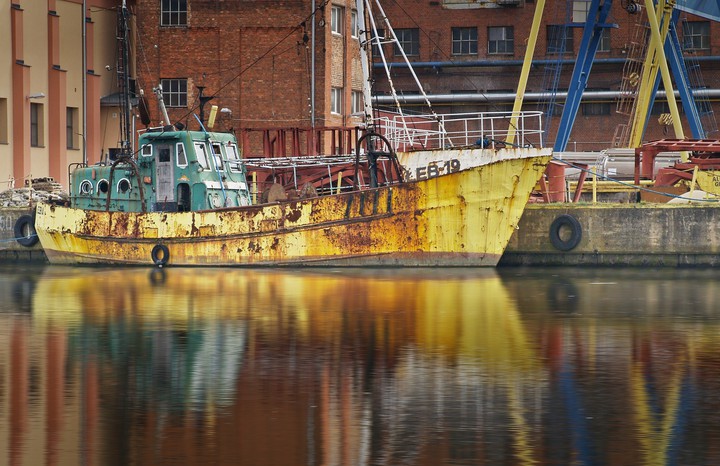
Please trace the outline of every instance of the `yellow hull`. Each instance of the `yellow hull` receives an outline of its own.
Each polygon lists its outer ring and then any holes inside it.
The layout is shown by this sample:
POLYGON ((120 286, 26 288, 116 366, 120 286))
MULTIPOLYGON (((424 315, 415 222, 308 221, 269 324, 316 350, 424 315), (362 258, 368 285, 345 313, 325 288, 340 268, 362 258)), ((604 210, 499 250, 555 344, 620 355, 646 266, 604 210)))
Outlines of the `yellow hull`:
POLYGON ((108 263, 153 265, 152 251, 158 244, 167 247, 170 265, 216 266, 221 265, 298 265, 493 266, 497 264, 522 214, 530 193, 544 170, 550 157, 539 155, 499 161, 430 179, 364 191, 256 206, 197 212, 157 212, 139 213, 94 211, 44 204, 38 206, 35 227, 49 261, 55 264, 97 264, 108 263))

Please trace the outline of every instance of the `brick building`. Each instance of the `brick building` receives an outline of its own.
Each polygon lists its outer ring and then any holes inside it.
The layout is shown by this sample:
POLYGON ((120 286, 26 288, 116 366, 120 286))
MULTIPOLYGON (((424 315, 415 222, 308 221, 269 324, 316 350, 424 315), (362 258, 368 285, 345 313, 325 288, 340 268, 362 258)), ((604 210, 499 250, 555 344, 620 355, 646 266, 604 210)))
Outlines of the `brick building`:
MULTIPOLYGON (((491 0, 484 2, 468 0, 443 0, 437 1, 398 0, 383 2, 385 11, 437 113, 499 111, 511 111, 535 9, 535 2, 530 0, 491 0)), ((629 53, 638 51, 638 33, 647 32, 647 20, 642 8, 633 15, 624 8, 629 2, 615 1, 607 21, 618 27, 605 29, 594 62, 584 97, 571 134, 567 150, 595 150, 612 147, 619 125, 628 124, 629 116, 615 112, 619 107, 618 98, 629 53)), ((567 1, 546 2, 526 92, 524 110, 554 110, 545 145, 553 145, 563 103, 582 38, 582 27, 591 1, 567 1), (563 44, 559 40, 561 27, 574 21, 563 44), (548 94, 556 78, 558 94, 553 106, 548 94), (554 71, 559 68, 557 79, 554 71)), ((703 18, 682 13, 678 28, 688 66, 695 77, 702 76, 704 86, 717 98, 720 85, 720 25, 703 18)), ((393 83, 399 94, 404 94, 410 107, 416 101, 417 86, 405 68, 397 67, 402 58, 396 47, 386 43, 384 51, 394 65, 393 83)), ((652 110, 644 140, 675 136, 671 127, 658 121, 660 114, 668 112, 666 99, 658 98, 652 110)), ((711 138, 719 136, 711 114, 707 114, 703 120, 711 138)), ((376 94, 388 94, 389 87, 380 73, 377 78, 376 94)), ((718 109, 717 102, 710 102, 713 108, 718 109)), ((375 71, 383 73, 376 63, 375 71)), ((687 138, 691 134, 684 125, 687 138)), ((418 103, 418 111, 425 110, 418 103)))
MULTIPOLYGON (((340 127, 353 127, 361 121, 351 115, 357 112, 362 81, 356 36, 358 28, 354 0, 336 0, 331 3, 318 0, 250 1, 245 2, 185 0, 162 1, 152 0, 136 0, 133 9, 137 19, 138 40, 136 46, 137 84, 147 92, 162 82, 170 117, 173 122, 179 121, 192 128, 199 126, 192 114, 201 112, 200 87, 204 96, 213 98, 201 109, 206 120, 212 104, 220 109, 217 125, 225 129, 340 127), (317 11, 313 18, 313 6, 317 11)), ((260 150, 260 133, 253 133, 252 149, 246 147, 246 153, 260 150)), ((151 106, 155 125, 161 115, 151 106)))

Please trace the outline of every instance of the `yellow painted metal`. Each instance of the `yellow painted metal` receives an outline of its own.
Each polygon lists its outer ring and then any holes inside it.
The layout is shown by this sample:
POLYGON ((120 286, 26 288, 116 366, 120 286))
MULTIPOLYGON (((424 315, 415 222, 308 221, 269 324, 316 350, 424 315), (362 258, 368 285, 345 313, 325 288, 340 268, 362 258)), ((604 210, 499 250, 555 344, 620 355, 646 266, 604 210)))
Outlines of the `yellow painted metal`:
POLYGON ((513 115, 510 121, 506 141, 511 144, 514 144, 518 120, 518 116, 522 108, 524 96, 534 53, 536 43, 545 3, 545 0, 538 0, 537 2, 529 36, 517 90, 513 108, 513 115))
POLYGON ((42 204, 37 207, 36 229, 50 263, 111 263, 152 265, 152 251, 158 244, 168 247, 170 265, 387 265, 420 266, 443 265, 495 266, 522 214, 530 193, 547 165, 550 156, 539 156, 502 160, 434 178, 363 191, 255 206, 196 212, 152 212, 144 213, 92 211, 42 204))
POLYGON ((656 11, 652 0, 645 0, 650 31, 650 43, 643 68, 642 76, 638 93, 638 98, 630 135, 630 147, 640 147, 647 115, 650 110, 650 103, 658 70, 661 74, 672 118, 673 129, 677 138, 683 139, 684 135, 677 105, 674 94, 674 90, 663 46, 667 37, 673 8, 675 4, 674 0, 667 1, 659 0, 656 11), (658 17, 662 17, 662 29, 658 21, 658 17))
POLYGON ((707 193, 709 199, 720 197, 720 171, 708 170, 699 170, 693 175, 694 179, 690 188, 692 191, 697 185, 697 188, 707 193))
POLYGON ((647 384, 643 376, 645 369, 642 362, 636 362, 631 366, 630 375, 633 398, 633 404, 638 433, 638 439, 642 447, 641 451, 645 454, 643 464, 653 465, 666 463, 673 436, 673 428, 677 425, 681 398, 682 381, 686 371, 687 359, 686 355, 681 355, 675 363, 666 369, 670 371, 669 380, 669 385, 666 389, 662 412, 656 412, 658 402, 653 399, 658 398, 658 393, 647 394, 647 384))

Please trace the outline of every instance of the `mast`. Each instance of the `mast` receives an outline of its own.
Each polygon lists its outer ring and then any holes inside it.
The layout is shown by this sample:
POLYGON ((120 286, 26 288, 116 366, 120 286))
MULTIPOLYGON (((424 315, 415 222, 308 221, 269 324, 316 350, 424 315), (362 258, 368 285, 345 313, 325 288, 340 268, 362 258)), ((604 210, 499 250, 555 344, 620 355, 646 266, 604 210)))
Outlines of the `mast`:
POLYGON ((87 5, 86 0, 83 0, 82 5, 82 119, 83 157, 83 164, 87 165, 88 161, 87 152, 87 5))
POLYGON ((130 94, 129 57, 129 14, 125 0, 123 0, 122 4, 118 17, 118 34, 119 58, 117 67, 118 85, 120 91, 121 113, 120 111, 121 139, 121 152, 120 157, 132 157, 132 151, 131 105, 130 94))
POLYGON ((356 0, 356 7, 358 19, 363 25, 363 30, 359 32, 360 48, 360 59, 363 78, 363 103, 364 119, 368 130, 372 130, 374 125, 372 112, 370 64, 370 55, 367 48, 372 45, 372 28, 370 25, 365 13, 365 0, 356 0))

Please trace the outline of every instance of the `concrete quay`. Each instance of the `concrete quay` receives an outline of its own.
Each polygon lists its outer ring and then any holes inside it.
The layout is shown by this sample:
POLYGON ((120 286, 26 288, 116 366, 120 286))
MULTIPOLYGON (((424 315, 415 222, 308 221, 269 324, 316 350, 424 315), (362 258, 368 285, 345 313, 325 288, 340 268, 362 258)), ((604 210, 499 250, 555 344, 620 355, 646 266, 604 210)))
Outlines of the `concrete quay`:
POLYGON ((563 265, 669 267, 720 267, 720 204, 672 204, 642 203, 608 203, 586 204, 559 203, 555 204, 531 204, 527 206, 516 230, 500 262, 501 266, 532 265, 539 266, 563 265))

